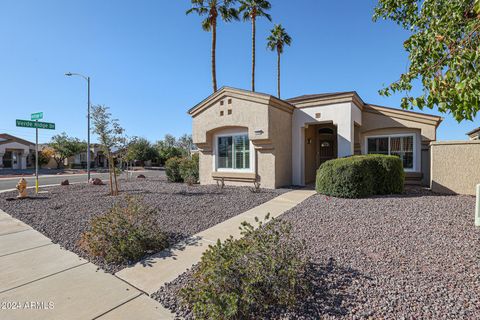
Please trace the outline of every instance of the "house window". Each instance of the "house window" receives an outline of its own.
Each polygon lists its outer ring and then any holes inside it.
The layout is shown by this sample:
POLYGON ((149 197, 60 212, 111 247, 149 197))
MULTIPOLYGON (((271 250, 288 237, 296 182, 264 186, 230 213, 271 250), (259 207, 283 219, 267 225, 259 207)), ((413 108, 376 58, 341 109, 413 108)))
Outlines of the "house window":
POLYGON ((218 137, 217 144, 217 150, 218 160, 217 165, 218 169, 250 169, 250 151, 248 135, 244 134, 245 135, 238 135, 224 136, 218 137))
POLYGON ((414 170, 414 135, 407 135, 405 136, 397 136, 375 137, 371 137, 367 138, 367 154, 377 154, 394 155, 398 156, 402 160, 404 168, 408 170, 414 170))

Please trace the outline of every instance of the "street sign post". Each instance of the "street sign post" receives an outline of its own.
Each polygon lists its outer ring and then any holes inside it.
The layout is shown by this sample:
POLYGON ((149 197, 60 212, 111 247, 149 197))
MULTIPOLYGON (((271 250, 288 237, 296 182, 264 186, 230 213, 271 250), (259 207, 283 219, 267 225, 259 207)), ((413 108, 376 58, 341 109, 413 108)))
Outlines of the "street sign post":
POLYGON ((31 120, 24 120, 16 119, 16 126, 18 127, 35 128, 36 132, 35 157, 35 190, 38 195, 39 184, 38 179, 38 129, 44 129, 55 130, 55 123, 41 122, 37 121, 43 119, 43 112, 31 113, 31 120))
POLYGON ((32 113, 31 116, 31 120, 39 120, 43 119, 43 112, 38 112, 36 113, 32 113))
POLYGON ((38 121, 23 120, 17 119, 16 122, 16 126, 18 127, 35 128, 42 129, 46 129, 55 130, 55 123, 42 122, 38 121))

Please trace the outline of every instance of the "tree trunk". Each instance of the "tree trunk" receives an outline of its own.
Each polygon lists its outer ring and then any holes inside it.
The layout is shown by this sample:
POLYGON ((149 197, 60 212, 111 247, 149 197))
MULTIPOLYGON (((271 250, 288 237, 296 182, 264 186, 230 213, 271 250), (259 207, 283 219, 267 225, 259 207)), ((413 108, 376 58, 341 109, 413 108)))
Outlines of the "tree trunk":
POLYGON ((113 161, 113 172, 114 176, 115 192, 115 196, 119 194, 119 191, 117 177, 115 164, 113 161))
POLYGON ((281 55, 279 51, 277 51, 278 56, 277 57, 277 83, 278 97, 280 100, 281 96, 281 85, 280 81, 281 77, 281 55))
POLYGON ((110 194, 113 195, 114 195, 113 188, 112 171, 112 167, 111 162, 112 164, 111 157, 109 154, 108 158, 109 164, 109 178, 110 194))
POLYGON ((255 92, 255 49, 256 29, 256 17, 254 16, 251 17, 252 23, 252 92, 255 92))
POLYGON ((60 159, 54 158, 54 161, 55 159, 57 165, 57 169, 61 169, 61 167, 62 159, 60 159))
POLYGON ((213 22, 212 27, 212 45, 211 52, 212 74, 213 92, 216 92, 218 88, 217 87, 216 68, 216 31, 217 33, 216 26, 216 18, 213 22))

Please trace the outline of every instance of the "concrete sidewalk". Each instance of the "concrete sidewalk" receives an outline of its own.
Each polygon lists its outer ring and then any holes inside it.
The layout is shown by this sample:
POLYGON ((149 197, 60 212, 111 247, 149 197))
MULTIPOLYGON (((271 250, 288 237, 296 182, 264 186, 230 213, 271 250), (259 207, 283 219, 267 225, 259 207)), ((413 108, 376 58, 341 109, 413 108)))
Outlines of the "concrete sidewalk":
POLYGON ((104 272, 97 267, 73 253, 62 249, 47 238, 27 225, 0 210, 0 319, 83 319, 173 319, 173 315, 158 303, 136 288, 112 275, 104 272))
POLYGON ((176 245, 169 249, 152 256, 142 261, 131 267, 126 268, 116 273, 117 276, 145 292, 151 294, 155 292, 166 283, 172 281, 188 269, 194 264, 200 261, 202 254, 207 250, 209 245, 216 242, 217 239, 224 240, 231 236, 237 238, 241 237, 239 227, 242 222, 246 221, 255 225, 255 216, 262 220, 269 212, 271 217, 277 217, 286 211, 294 207, 315 193, 315 191, 309 190, 294 190, 281 195, 271 200, 199 233, 185 241, 176 245))

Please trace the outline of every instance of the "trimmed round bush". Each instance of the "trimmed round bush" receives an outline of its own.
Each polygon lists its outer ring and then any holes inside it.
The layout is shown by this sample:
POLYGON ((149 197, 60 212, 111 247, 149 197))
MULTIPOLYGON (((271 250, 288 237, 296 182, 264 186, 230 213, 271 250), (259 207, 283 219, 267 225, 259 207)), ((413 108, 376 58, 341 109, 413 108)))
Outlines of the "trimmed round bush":
POLYGON ((316 189, 318 193, 337 197, 348 198, 361 198, 376 195, 403 193, 405 176, 402 162, 400 158, 396 156, 380 155, 362 155, 330 160, 322 164, 317 172, 316 183, 316 189))

